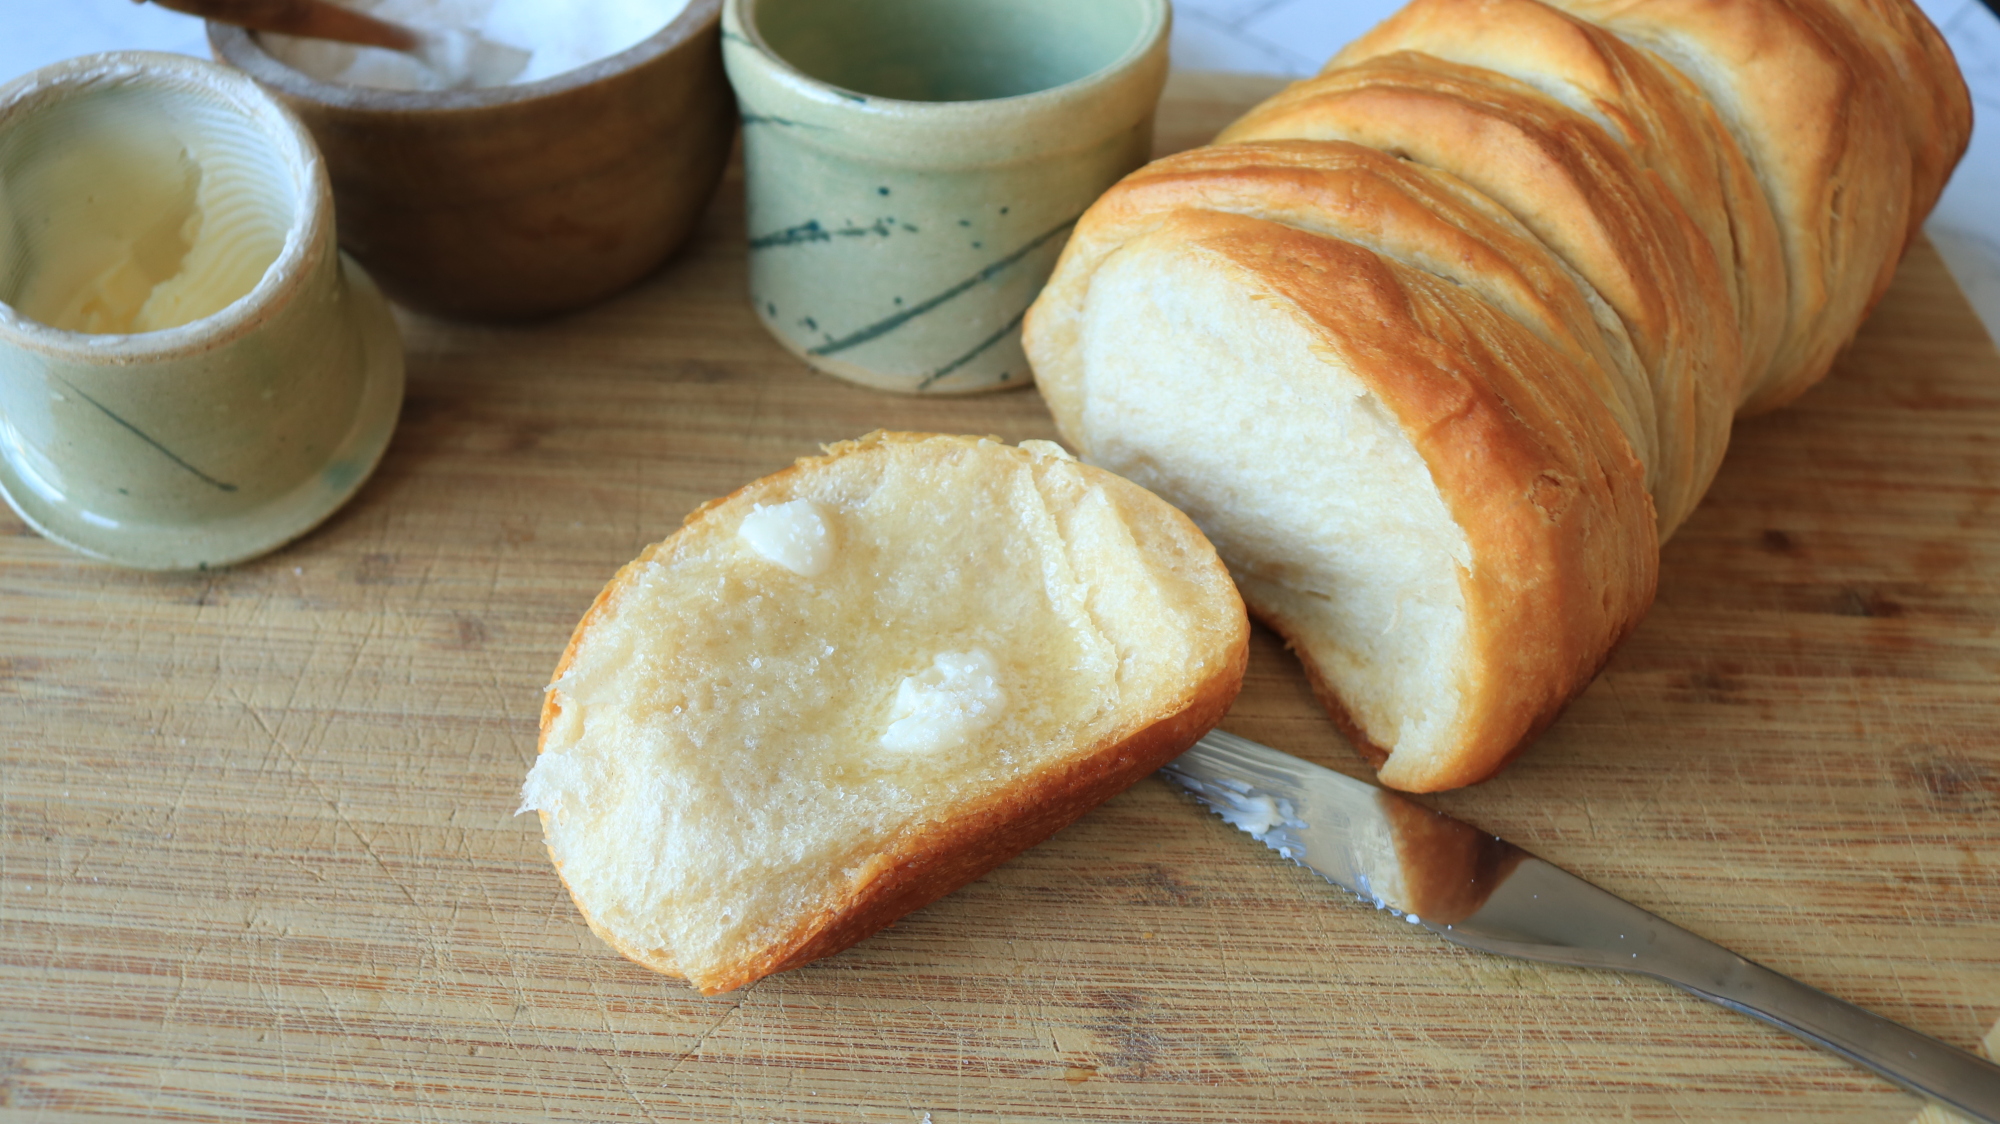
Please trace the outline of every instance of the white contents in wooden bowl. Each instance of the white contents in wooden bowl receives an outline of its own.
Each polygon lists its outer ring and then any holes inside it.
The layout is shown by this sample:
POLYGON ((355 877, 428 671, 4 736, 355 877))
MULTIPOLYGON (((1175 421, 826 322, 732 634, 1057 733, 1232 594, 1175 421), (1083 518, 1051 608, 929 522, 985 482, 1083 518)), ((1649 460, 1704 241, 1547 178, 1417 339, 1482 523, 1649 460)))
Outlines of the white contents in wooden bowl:
POLYGON ((629 49, 666 27, 686 6, 688 0, 343 0, 343 5, 424 32, 436 33, 417 54, 267 33, 257 37, 270 54, 291 67, 322 81, 403 91, 478 88, 535 82, 562 74, 629 49))

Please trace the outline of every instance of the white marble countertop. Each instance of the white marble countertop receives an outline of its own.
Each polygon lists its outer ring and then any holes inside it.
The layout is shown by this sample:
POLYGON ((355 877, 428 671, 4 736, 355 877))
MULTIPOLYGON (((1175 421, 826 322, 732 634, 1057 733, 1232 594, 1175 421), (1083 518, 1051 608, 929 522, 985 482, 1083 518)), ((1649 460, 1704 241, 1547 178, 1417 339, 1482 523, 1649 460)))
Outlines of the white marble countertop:
MULTIPOLYGON (((2000 341, 2000 20, 1978 0, 1917 0, 1947 37, 1971 86, 1975 102, 1975 131, 1971 145, 1926 230, 1995 339, 2000 341)), ((1345 43, 1400 6, 1402 0, 1176 0, 1176 26, 1172 45, 1176 67, 1307 75, 1345 43)), ((207 54, 199 23, 191 18, 131 0, 60 0, 60 14, 51 14, 49 0, 0 0, 0 80, 51 62, 103 49, 138 48, 207 54)))

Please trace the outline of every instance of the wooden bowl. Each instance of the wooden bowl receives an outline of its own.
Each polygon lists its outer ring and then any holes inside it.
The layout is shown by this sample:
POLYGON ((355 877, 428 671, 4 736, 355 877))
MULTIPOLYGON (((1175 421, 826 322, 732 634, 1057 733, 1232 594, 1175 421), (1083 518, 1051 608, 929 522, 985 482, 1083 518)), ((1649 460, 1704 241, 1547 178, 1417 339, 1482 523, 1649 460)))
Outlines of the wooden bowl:
POLYGON ((324 82, 281 63, 244 30, 210 22, 207 35, 216 57, 242 70, 299 114, 324 154, 334 192, 340 245, 365 265, 388 295, 411 308, 458 318, 515 319, 545 316, 593 303, 652 273, 691 233, 721 176, 735 128, 735 104, 720 61, 718 0, 692 0, 672 24, 628 50, 539 82, 455 91, 394 91, 324 82))

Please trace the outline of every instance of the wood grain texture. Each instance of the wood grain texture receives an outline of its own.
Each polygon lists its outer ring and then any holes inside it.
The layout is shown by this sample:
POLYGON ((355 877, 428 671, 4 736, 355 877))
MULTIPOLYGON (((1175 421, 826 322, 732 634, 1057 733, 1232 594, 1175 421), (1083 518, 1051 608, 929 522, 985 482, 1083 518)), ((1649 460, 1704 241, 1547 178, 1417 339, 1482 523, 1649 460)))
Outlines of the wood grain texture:
MULTIPOLYGON (((881 426, 1049 438, 1053 427, 1032 393, 937 401, 886 397, 808 373, 763 335, 744 299, 740 185, 728 183, 691 249, 640 288, 589 312, 526 329, 406 320, 412 377, 401 429, 378 476, 326 527, 279 555, 224 573, 157 577, 86 562, 0 517, 0 1121, 1305 1121, 1583 1120, 1908 1121, 1916 1099, 1785 1035, 1647 980, 1530 965, 1463 952, 1349 900, 1149 779, 1008 865, 839 956, 712 1000, 621 960, 588 934, 549 867, 532 817, 512 818, 549 669, 601 583, 694 507, 825 443, 881 426)), ((1494 782, 1435 801, 1747 956, 1967 1048, 2000 1013, 2000 359, 1929 248, 1920 245, 1832 378, 1788 410, 1741 425, 1712 495, 1666 550, 1659 602, 1604 675, 1528 755, 1494 782)), ((1366 771, 1321 716, 1295 663, 1259 633, 1244 694, 1225 727, 1357 775, 1366 771)), ((1181 82, 1167 108, 1163 146, 1194 144, 1264 90, 1181 82)))

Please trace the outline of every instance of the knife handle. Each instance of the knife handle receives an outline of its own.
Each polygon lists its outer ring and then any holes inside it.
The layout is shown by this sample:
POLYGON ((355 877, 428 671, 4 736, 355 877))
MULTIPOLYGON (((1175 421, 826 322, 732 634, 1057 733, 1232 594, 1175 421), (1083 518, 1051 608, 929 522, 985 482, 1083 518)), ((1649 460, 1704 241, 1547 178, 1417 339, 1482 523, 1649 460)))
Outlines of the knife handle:
POLYGON ((1466 947, 1533 960, 1640 973, 1662 979, 1713 1002, 1770 1023, 1986 1124, 2000 1124, 2000 1065, 1876 1015, 1753 962, 1654 915, 1540 859, 1529 858, 1506 882, 1508 902, 1456 925, 1425 921, 1424 927, 1466 947))
POLYGON ((1672 983, 1713 1002, 1760 1019, 1836 1053, 1922 1095, 1940 1101, 1985 1124, 2000 1124, 2000 1066, 1824 993, 1784 975, 1738 957, 1740 967, 1726 979, 1698 984, 1669 978, 1672 983))

